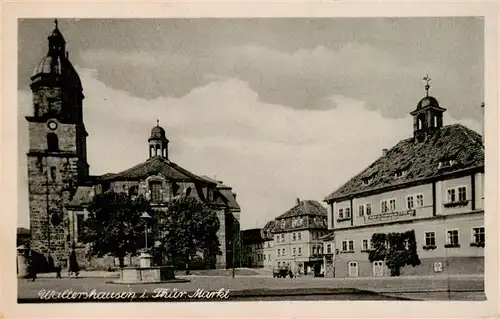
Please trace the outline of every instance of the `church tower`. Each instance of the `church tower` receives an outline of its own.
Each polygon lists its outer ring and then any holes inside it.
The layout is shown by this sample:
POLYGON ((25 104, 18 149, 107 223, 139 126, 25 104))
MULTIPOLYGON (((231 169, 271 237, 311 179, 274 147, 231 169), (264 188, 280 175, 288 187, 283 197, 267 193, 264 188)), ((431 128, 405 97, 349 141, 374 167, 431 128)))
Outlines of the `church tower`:
POLYGON ((149 158, 156 156, 160 156, 168 160, 168 145, 169 141, 166 137, 165 131, 159 124, 159 120, 157 120, 157 125, 152 128, 150 138, 148 139, 149 149, 149 158))
POLYGON ((426 83, 425 88, 426 92, 426 96, 418 102, 417 109, 410 113, 413 117, 414 135, 415 142, 424 142, 432 132, 443 127, 443 113, 447 110, 440 107, 437 99, 429 95, 429 89, 430 87, 429 82, 431 80, 427 74, 423 79, 426 83))
POLYGON ((27 155, 31 241, 31 249, 36 252, 42 254, 49 259, 56 259, 61 262, 68 258, 68 244, 66 240, 68 225, 65 225, 66 214, 64 206, 68 203, 78 184, 84 181, 88 176, 86 141, 87 134, 83 121, 82 101, 84 97, 80 78, 69 60, 64 38, 58 28, 58 23, 55 19, 55 26, 48 38, 48 52, 36 66, 32 74, 30 86, 33 98, 33 116, 25 117, 29 124, 29 151, 27 155))

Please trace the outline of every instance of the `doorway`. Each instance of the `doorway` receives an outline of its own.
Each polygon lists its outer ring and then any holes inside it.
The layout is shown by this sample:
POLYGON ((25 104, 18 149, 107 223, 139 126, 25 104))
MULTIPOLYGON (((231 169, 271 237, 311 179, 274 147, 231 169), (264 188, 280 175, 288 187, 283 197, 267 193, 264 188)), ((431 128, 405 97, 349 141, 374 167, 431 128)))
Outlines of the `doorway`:
POLYGON ((357 277, 358 275, 358 262, 352 261, 348 263, 348 273, 349 277, 357 277))
POLYGON ((383 276, 384 270, 383 261, 374 261, 373 264, 373 276, 380 277, 378 276, 383 276))

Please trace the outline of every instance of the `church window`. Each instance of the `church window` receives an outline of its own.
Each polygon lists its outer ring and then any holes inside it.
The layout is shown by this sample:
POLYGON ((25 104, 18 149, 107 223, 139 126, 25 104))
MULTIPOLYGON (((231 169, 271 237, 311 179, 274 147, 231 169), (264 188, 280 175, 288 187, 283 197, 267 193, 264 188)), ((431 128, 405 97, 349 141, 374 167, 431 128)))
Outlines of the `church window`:
POLYGON ((434 116, 434 127, 437 128, 438 126, 438 120, 437 116, 434 116))
POLYGON ((187 187, 185 191, 185 195, 188 196, 190 196, 192 191, 191 187, 187 187))
POLYGON ((110 183, 108 182, 106 182, 102 184, 102 191, 103 193, 108 191, 110 188, 110 183))
POLYGON ((47 136, 47 142, 48 150, 52 152, 55 152, 59 151, 59 143, 57 135, 54 133, 48 133, 47 136))
POLYGON ((150 185, 151 197, 151 201, 157 203, 161 201, 161 183, 159 182, 151 182, 150 185))
POLYGON ((54 166, 50 167, 50 177, 52 181, 55 181, 56 179, 56 167, 52 167, 54 166))
POLYGON ((137 196, 138 194, 138 187, 136 186, 131 186, 128 191, 129 196, 137 196))
POLYGON ((84 231, 84 214, 78 214, 77 212, 76 216, 77 218, 77 236, 76 234, 77 241, 79 237, 83 237, 84 231))
POLYGON ((43 158, 40 156, 38 156, 37 159, 37 166, 39 170, 40 173, 44 172, 43 171, 43 158))

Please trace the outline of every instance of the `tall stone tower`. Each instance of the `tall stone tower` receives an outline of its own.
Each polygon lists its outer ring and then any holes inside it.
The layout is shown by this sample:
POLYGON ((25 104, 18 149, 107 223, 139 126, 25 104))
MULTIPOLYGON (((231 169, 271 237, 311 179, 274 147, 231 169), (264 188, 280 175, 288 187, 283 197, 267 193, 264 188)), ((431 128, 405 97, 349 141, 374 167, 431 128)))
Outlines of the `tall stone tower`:
POLYGON ((32 91, 33 101, 33 116, 25 117, 29 124, 29 151, 27 155, 31 241, 31 250, 63 263, 68 257, 69 247, 67 237, 69 227, 65 206, 71 198, 78 184, 84 181, 88 176, 88 166, 86 156, 86 140, 87 134, 83 121, 82 101, 84 97, 81 82, 77 73, 70 62, 65 47, 66 43, 55 19, 55 28, 48 38, 48 52, 36 66, 32 74, 30 87, 32 91))

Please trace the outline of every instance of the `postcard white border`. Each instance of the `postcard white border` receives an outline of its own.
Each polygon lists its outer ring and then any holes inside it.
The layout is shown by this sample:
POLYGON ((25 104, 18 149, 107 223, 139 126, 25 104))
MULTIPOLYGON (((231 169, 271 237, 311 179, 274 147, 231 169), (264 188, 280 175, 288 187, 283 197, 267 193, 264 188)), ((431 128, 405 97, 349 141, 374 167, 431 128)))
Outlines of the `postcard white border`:
POLYGON ((88 318, 114 317, 119 318, 141 317, 204 318, 322 318, 326 317, 347 318, 436 318, 451 317, 455 318, 498 317, 498 192, 498 25, 498 4, 494 2, 480 3, 428 2, 400 2, 396 3, 323 1, 232 2, 199 1, 195 3, 175 1, 157 2, 73 2, 30 2, 18 1, 2 4, 2 140, 1 149, 2 169, 0 198, 1 212, 1 276, 0 312, 7 318, 88 318), (397 302, 363 301, 361 308, 357 302, 325 301, 303 302, 293 301, 271 302, 130 303, 58 304, 17 304, 17 282, 15 266, 15 252, 17 213, 17 185, 17 115, 17 18, 55 17, 81 18, 224 17, 395 17, 485 16, 485 99, 486 182, 485 223, 488 227, 485 264, 486 268, 485 282, 488 301, 480 302, 397 302))

